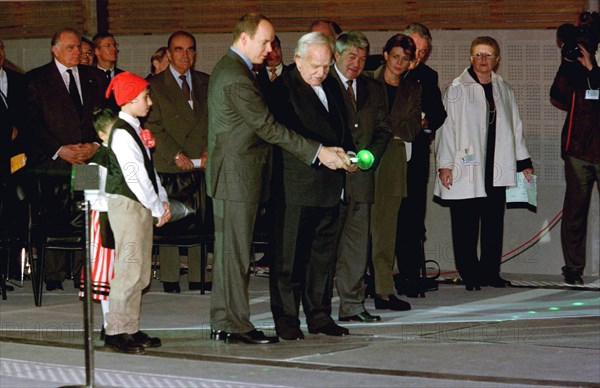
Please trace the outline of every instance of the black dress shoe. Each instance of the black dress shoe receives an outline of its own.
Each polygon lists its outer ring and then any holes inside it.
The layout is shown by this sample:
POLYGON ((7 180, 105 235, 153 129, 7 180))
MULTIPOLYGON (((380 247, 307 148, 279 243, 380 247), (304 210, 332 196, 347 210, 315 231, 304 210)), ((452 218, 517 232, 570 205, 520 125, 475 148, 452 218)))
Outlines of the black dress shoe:
POLYGON ((367 310, 355 315, 347 317, 339 317, 340 322, 341 321, 352 321, 368 323, 376 322, 381 320, 381 317, 377 315, 371 315, 367 310))
POLYGON ((132 335, 135 341, 141 344, 146 348, 154 348, 159 347, 163 344, 162 343, 160 339, 156 337, 151 337, 142 331, 140 329, 139 331, 133 334, 132 335))
POLYGON ((145 349, 143 345, 135 340, 132 335, 125 333, 121 334, 113 335, 105 335, 105 347, 119 352, 127 353, 132 354, 136 354, 143 353, 145 349))
POLYGON ((481 289, 480 285, 475 283, 465 283, 465 289, 468 291, 480 291, 481 289))
POLYGON ((504 288, 511 285, 510 281, 504 279, 499 276, 495 277, 494 277, 486 279, 481 285, 486 286, 488 286, 496 288, 504 288))
POLYGON ((246 333, 229 333, 227 337, 226 342, 230 343, 241 342, 249 344, 271 344, 279 342, 278 337, 265 336, 263 332, 254 329, 246 333))
POLYGON ((309 328, 309 333, 316 334, 320 333, 331 336, 344 336, 349 335, 349 330, 343 327, 336 324, 335 322, 331 321, 323 326, 316 328, 309 328))
POLYGON ((63 290, 62 282, 59 280, 47 280, 46 283, 46 290, 49 291, 59 290, 63 290))
POLYGON ((297 340, 304 340, 304 335, 299 326, 289 326, 281 325, 276 327, 276 333, 281 339, 290 341, 297 340))
POLYGON ((564 282, 570 285, 576 285, 581 286, 579 285, 584 285, 584 282, 582 278, 579 274, 574 273, 564 274, 564 282))
POLYGON ((163 288, 165 293, 179 293, 181 292, 179 283, 177 282, 163 282, 163 288))
POLYGON ((229 333, 223 330, 211 330, 210 339, 216 341, 224 341, 226 340, 229 333))
POLYGON ((389 300, 385 300, 378 296, 375 297, 375 309, 387 309, 395 311, 406 311, 411 310, 411 305, 407 302, 403 301, 399 299, 394 295, 389 295, 389 300))

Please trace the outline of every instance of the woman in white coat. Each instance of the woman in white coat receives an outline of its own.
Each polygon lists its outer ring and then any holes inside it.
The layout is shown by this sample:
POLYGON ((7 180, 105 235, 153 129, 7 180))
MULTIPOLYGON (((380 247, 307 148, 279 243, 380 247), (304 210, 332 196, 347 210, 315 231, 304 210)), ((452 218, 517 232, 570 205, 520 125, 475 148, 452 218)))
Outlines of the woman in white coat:
POLYGON ((434 194, 447 202, 450 208, 453 246, 456 266, 467 290, 480 290, 480 286, 504 287, 511 284, 500 277, 500 261, 502 250, 506 186, 516 186, 516 174, 522 170, 526 179, 530 180, 534 171, 523 136, 522 125, 513 90, 495 71, 500 61, 500 47, 492 37, 478 37, 471 44, 471 66, 452 82, 444 96, 444 104, 448 115, 445 122, 438 132, 435 143, 436 159, 439 176, 435 183, 434 194), (481 234, 481 253, 478 258, 477 245, 481 234))

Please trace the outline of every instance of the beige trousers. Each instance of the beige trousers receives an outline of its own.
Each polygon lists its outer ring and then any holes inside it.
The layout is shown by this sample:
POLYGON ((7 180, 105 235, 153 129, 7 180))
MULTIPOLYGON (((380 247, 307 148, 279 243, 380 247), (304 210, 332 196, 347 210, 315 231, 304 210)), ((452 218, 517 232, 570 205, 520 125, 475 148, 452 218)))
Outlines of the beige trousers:
POLYGON ((107 316, 108 326, 106 330, 106 335, 113 335, 126 333, 131 334, 136 333, 139 329, 139 322, 142 291, 149 285, 151 278, 152 248, 153 238, 153 223, 151 211, 138 202, 123 196, 118 196, 114 198, 109 198, 108 205, 108 218, 114 234, 116 253, 114 267, 115 275, 110 284, 109 309, 107 316))

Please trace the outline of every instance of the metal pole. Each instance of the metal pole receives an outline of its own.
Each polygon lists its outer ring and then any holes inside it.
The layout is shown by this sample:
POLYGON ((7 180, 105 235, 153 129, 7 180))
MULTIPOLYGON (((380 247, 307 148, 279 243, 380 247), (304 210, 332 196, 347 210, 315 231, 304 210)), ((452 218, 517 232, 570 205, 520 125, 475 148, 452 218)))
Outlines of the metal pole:
POLYGON ((91 269, 92 261, 91 248, 89 206, 87 199, 84 199, 82 206, 85 216, 85 236, 84 241, 86 249, 86 254, 84 284, 84 291, 85 295, 84 302, 84 321, 85 349, 86 371, 86 387, 94 387, 94 344, 92 336, 93 332, 92 300, 91 269))

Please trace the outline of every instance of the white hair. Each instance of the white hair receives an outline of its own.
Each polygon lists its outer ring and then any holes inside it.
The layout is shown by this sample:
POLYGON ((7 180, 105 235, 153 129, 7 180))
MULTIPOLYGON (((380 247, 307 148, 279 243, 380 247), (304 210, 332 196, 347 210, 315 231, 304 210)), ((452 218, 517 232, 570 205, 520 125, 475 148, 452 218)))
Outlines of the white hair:
POLYGON ((316 45, 323 45, 328 46, 333 55, 334 49, 334 44, 333 40, 329 37, 325 35, 320 32, 311 32, 302 36, 298 41, 295 51, 295 55, 303 59, 306 56, 309 46, 316 45))

